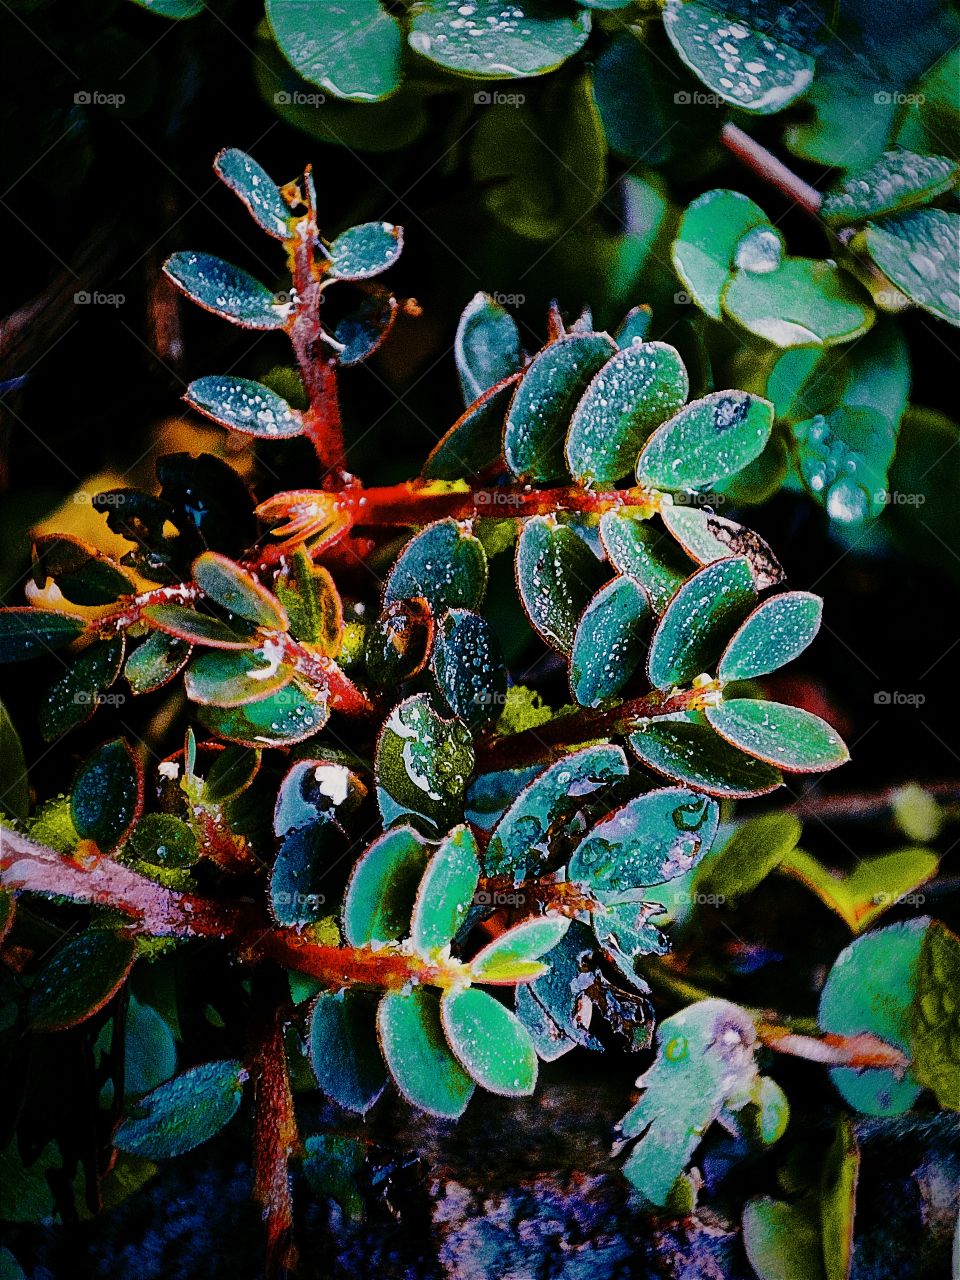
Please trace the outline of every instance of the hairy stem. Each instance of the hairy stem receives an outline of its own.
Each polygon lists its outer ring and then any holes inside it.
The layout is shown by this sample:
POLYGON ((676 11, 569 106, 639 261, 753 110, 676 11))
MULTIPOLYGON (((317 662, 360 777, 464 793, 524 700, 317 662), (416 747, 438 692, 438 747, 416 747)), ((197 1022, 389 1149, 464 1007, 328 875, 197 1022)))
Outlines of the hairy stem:
POLYGON ((260 990, 261 1003, 269 1006, 261 1010, 261 1023, 250 1064, 255 1092, 254 1121, 254 1194, 262 1209, 266 1230, 266 1280, 278 1280, 296 1271, 298 1257, 293 1238, 294 1219, 289 1170, 289 1157, 299 1153, 301 1147, 287 1065, 283 1031, 290 1009, 276 991, 260 990))

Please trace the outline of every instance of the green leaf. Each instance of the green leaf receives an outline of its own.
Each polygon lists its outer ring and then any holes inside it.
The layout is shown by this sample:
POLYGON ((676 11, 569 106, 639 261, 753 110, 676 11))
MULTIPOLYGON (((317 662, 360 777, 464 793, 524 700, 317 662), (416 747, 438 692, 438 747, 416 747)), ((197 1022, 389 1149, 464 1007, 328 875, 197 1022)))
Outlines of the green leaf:
POLYGON ((761 815, 741 823, 721 848, 708 855, 699 868, 693 882, 692 891, 695 898, 732 902, 752 891, 793 852, 801 836, 802 827, 795 815, 785 812, 761 815))
POLYGON ((427 845, 412 827, 402 826, 389 830, 370 846, 354 867, 346 891, 343 910, 344 936, 349 946, 397 942, 411 931, 411 917, 428 860, 427 845))
POLYGON ((553 1061, 578 1045, 597 1050, 601 1045, 588 1031, 592 1013, 592 1003, 585 991, 584 977, 595 949, 591 934, 583 924, 572 920, 565 936, 550 953, 550 966, 548 972, 539 978, 517 986, 515 998, 517 1016, 531 1035, 538 1055, 543 1061, 553 1061))
POLYGON ((827 1280, 823 1267, 823 1248, 817 1222, 806 1204, 790 1204, 767 1197, 749 1200, 743 1213, 743 1241, 747 1256, 759 1280, 827 1280))
POLYGON ((229 1123, 238 1110, 247 1073, 238 1059, 204 1063, 191 1069, 159 1086, 136 1103, 113 1137, 114 1144, 119 1150, 154 1160, 173 1158, 192 1150, 214 1136, 229 1123))
POLYGON ((546 916, 528 918, 507 930, 485 946, 472 960, 469 967, 473 983, 513 985, 542 975, 548 967, 540 962, 541 958, 560 942, 569 928, 570 920, 564 916, 546 916))
POLYGON ((194 658, 185 675, 184 689, 188 697, 195 702, 223 707, 236 707, 268 698, 288 685, 294 674, 293 665, 282 661, 278 656, 262 648, 253 650, 215 650, 201 654, 194 658))
POLYGON ((227 622, 184 606, 170 604, 149 606, 143 610, 143 619, 178 640, 223 649, 252 649, 257 646, 258 637, 254 630, 241 621, 227 622))
POLYGON ((205 0, 133 0, 140 6, 165 18, 177 20, 190 18, 198 15, 205 10, 205 0))
POLYGON ((139 815, 143 805, 143 777, 140 765, 129 745, 120 737, 97 748, 79 768, 71 794, 71 817, 78 836, 94 842, 102 853, 109 853, 120 844, 139 815))
POLYGON ((854 1238, 854 1219, 860 1162, 860 1152, 850 1117, 843 1115, 838 1118, 834 1140, 828 1153, 822 1175, 820 1199, 822 1248, 826 1280, 849 1280, 853 1260, 854 1238))
POLYGON ((425 956, 449 946, 467 917, 476 891, 480 873, 476 840, 468 827, 462 826, 451 832, 432 855, 418 888, 412 914, 410 935, 414 951, 425 956))
POLYGON ((842 404, 829 415, 818 415, 807 421, 795 424, 791 429, 792 441, 796 451, 801 479, 809 492, 822 503, 831 517, 843 524, 857 524, 883 513, 887 496, 887 466, 892 455, 896 434, 889 420, 875 410, 855 408, 842 404))
MULTIPOLYGON (((486 390, 471 404, 440 440, 428 456, 421 473, 424 479, 456 480, 462 478, 478 480, 482 472, 500 458, 504 417, 520 377, 520 373, 514 373, 486 390)), ((496 502, 496 489, 480 491, 477 501, 483 501, 481 494, 486 493, 491 503, 496 502)))
POLYGON ((749 4, 728 0, 723 4, 709 0, 667 0, 663 13, 664 29, 681 59, 708 88, 722 100, 751 113, 768 114, 781 110, 806 91, 813 79, 820 15, 814 7, 782 6, 770 0, 749 4))
POLYGON ((572 414, 590 381, 618 348, 606 334, 576 333, 566 335, 544 348, 528 366, 512 400, 505 424, 503 446, 507 466, 518 478, 535 482, 549 482, 566 477, 564 443, 572 414))
POLYGON ((443 1030, 450 1048, 472 1079, 492 1093, 508 1096, 528 1096, 534 1092, 537 1076, 537 1058, 530 1036, 517 1017, 486 992, 469 987, 444 993, 440 1006, 443 1030))
POLYGON ((838 225, 847 224, 890 213, 904 211, 916 205, 926 204, 953 187, 960 176, 960 166, 948 157, 939 155, 920 155, 904 150, 886 151, 869 167, 847 177, 824 195, 819 212, 828 223, 838 225))
POLYGON ((321 993, 314 1004, 310 1022, 308 1051, 313 1069, 321 1089, 343 1108, 364 1114, 375 1104, 386 1086, 387 1074, 378 1045, 376 1030, 376 996, 372 993, 344 989, 336 993, 321 993))
POLYGON ((749 563, 757 590, 763 590, 782 581, 784 576, 783 570, 768 544, 751 529, 697 506, 687 506, 674 501, 673 505, 665 504, 659 512, 664 524, 690 558, 703 566, 735 556, 745 558, 749 563))
POLYGON ((656 431, 644 447, 637 464, 638 483, 670 490, 702 487, 735 474, 760 455, 768 441, 773 424, 773 407, 768 401, 741 391, 721 391, 692 402, 656 431))
POLYGON ((451 609, 438 621, 434 645, 433 668, 439 690, 453 713, 474 731, 498 719, 505 701, 507 678, 503 657, 495 633, 486 618, 467 610, 451 609))
POLYGON ((318 647, 325 656, 334 657, 339 653, 343 639, 343 606, 335 583, 329 571, 321 565, 315 565, 302 548, 291 554, 274 584, 276 596, 289 619, 289 628, 296 638, 318 647))
POLYGON ((46 587, 48 580, 52 578, 64 599, 77 605, 95 605, 112 603, 122 596, 133 594, 135 589, 132 580, 108 558, 93 547, 67 535, 55 534, 38 537, 35 542, 32 569, 33 580, 41 590, 46 587))
POLYGON ((123 674, 135 696, 153 692, 169 682, 181 671, 190 657, 192 646, 187 642, 160 631, 154 631, 127 656, 123 674))
POLYGON ((168 1080, 175 1074, 177 1063, 176 1042, 168 1022, 150 1005, 139 1001, 131 994, 129 1001, 124 1039, 124 1091, 126 1095, 142 1095, 168 1080))
POLYGON ((673 262, 680 279, 698 306, 717 321, 721 318, 721 297, 724 287, 734 270, 737 246, 750 231, 760 228, 777 235, 764 212, 750 199, 736 191, 717 189, 705 193, 688 206, 681 219, 671 251, 673 262))
POLYGON ((288 237, 291 213, 278 188, 262 167, 249 155, 236 148, 229 148, 221 151, 214 160, 214 168, 218 176, 243 202, 254 219, 263 230, 278 240, 288 237))
POLYGON ((554 516, 537 516, 526 521, 516 548, 516 577, 521 601, 533 627, 547 644, 562 653, 571 653, 578 620, 606 576, 603 567, 582 539, 571 528, 559 523, 554 516))
POLYGON ((603 892, 628 893, 670 880, 691 870, 709 850, 716 835, 719 819, 719 806, 712 800, 683 788, 664 788, 639 796, 611 813, 597 824, 578 845, 568 865, 567 878, 572 881, 582 881, 603 892))
POLYGON ((467 780, 473 770, 474 758, 471 735, 463 723, 443 719, 433 708, 427 694, 417 694, 395 706, 383 728, 377 746, 375 765, 378 786, 402 809, 421 814, 445 829, 459 817, 467 780))
POLYGON ((729 641, 718 664, 718 677, 722 682, 748 680, 767 674, 784 666, 806 649, 818 632, 822 615, 822 599, 808 592, 786 592, 767 600, 752 612, 729 641))
MULTIPOLYGON (((332 277, 343 280, 363 280, 378 275, 394 264, 401 254, 403 245, 403 229, 388 222, 369 222, 349 228, 334 240, 329 247, 329 272, 332 277)), ((272 0, 276 5, 281 0, 272 0)))
POLYGON ((705 672, 753 606, 756 594, 749 564, 743 557, 714 561, 698 570, 679 589, 667 607, 653 635, 649 649, 647 666, 649 679, 654 688, 666 690, 673 686, 687 684, 697 675, 705 672))
MULTIPOLYGON (((836 959, 821 992, 818 1020, 822 1032, 846 1036, 870 1033, 910 1055, 912 1010, 916 992, 921 950, 929 924, 929 917, 920 918, 882 928, 854 940, 836 959)), ((910 1069, 900 1076, 886 1068, 853 1069, 844 1067, 831 1069, 830 1077, 847 1104, 868 1115, 897 1116, 911 1107, 922 1089, 910 1069)))
POLYGON ((924 209, 885 219, 882 223, 868 223, 865 234, 866 248, 875 264, 901 293, 916 305, 960 328, 960 298, 955 269, 960 250, 960 214, 938 209, 924 209))
POLYGON ((484 595, 487 579, 487 561, 482 545, 465 526, 452 519, 444 519, 427 526, 406 545, 394 564, 384 587, 384 603, 420 597, 425 598, 436 616, 447 608, 477 609, 484 595))
POLYGON ((566 826, 601 787, 627 776, 628 766, 623 751, 617 746, 605 744, 586 747, 571 753, 542 771, 516 798, 494 830, 484 855, 484 869, 488 876, 511 875, 517 884, 547 858, 551 839, 561 834, 566 826))
POLYGON ((332 819, 316 821, 286 834, 277 855, 270 876, 270 904, 274 917, 281 926, 301 928, 315 923, 331 912, 322 888, 325 878, 343 857, 348 843, 342 830, 332 819))
POLYGON ((27 1018, 33 1030, 42 1032, 59 1031, 83 1021, 102 1009, 126 979, 136 959, 136 945, 133 937, 105 931, 89 930, 60 947, 44 964, 33 980, 27 1004, 27 1018))
POLYGON ((212 375, 192 381, 183 397, 197 411, 221 425, 246 434, 268 439, 289 438, 303 434, 303 420, 301 414, 278 395, 262 384, 252 380, 228 375, 212 375))
MULTIPOLYGON (((203 801, 213 805, 223 805, 239 796, 250 784, 259 771, 262 753, 257 749, 232 743, 216 754, 203 782, 203 801)), ((281 835, 286 832, 276 831, 281 835)))
POLYGON ((263 330, 282 328, 289 312, 289 305, 266 286, 245 271, 211 255, 191 252, 177 252, 164 263, 163 271, 189 298, 207 310, 244 328, 263 330))
POLYGON ((630 577, 618 576, 598 591, 588 604, 578 623, 571 652, 570 685, 577 702, 584 706, 596 707, 606 698, 618 693, 639 667, 645 654, 652 616, 650 603, 644 589, 630 577))
POLYGON ((654 771, 680 783, 688 784, 711 795, 723 798, 748 798, 765 794, 782 784, 782 774, 776 769, 734 748, 716 733, 700 712, 686 712, 653 720, 629 737, 629 744, 642 763, 654 771))
POLYGON ((718 707, 708 707, 705 713, 709 722, 728 742, 760 760, 793 772, 815 772, 837 767, 849 760, 849 752, 837 733, 820 718, 797 707, 758 699, 737 698, 726 700, 718 707))
POLYGON ((408 40, 412 49, 431 61, 457 74, 489 80, 540 75, 559 66, 581 48, 590 33, 590 15, 581 11, 569 16, 557 13, 541 0, 517 0, 507 9, 497 0, 474 0, 467 14, 449 0, 416 0, 412 8, 408 40))
POLYGON ((142 817, 133 830, 129 843, 130 850, 141 860, 151 865, 173 868, 183 868, 195 864, 199 857, 198 841, 193 831, 183 820, 171 814, 151 813, 142 817))
POLYGON ((874 311, 854 281, 832 262, 801 258, 785 258, 776 270, 763 273, 739 269, 722 291, 722 306, 727 315, 749 331, 778 347, 829 345, 850 341, 866 332, 874 321, 874 311))
POLYGON ((423 670, 430 655, 435 631, 433 615, 425 599, 412 598, 387 605, 378 617, 367 626, 363 640, 363 658, 368 676, 373 684, 382 688, 395 687, 423 670))
POLYGON ((639 451, 651 431, 677 412, 686 399, 689 389, 687 374, 678 352, 673 347, 661 342, 632 343, 609 360, 591 382, 574 412, 566 441, 565 452, 571 475, 580 482, 605 484, 618 481, 634 469, 639 451))
POLYGON ((810 855, 799 849, 794 849, 783 859, 780 869, 806 886, 843 919, 855 934, 862 933, 881 915, 905 899, 909 901, 917 888, 936 873, 939 863, 937 855, 921 848, 909 848, 861 859, 851 873, 841 876, 829 870, 810 855))
POLYGON ((378 1008, 377 1023, 380 1043, 385 1060, 398 1087, 408 1102, 433 1115, 443 1118, 455 1119, 462 1115, 475 1089, 475 1085, 448 1048, 441 1023, 440 1002, 436 992, 417 987, 409 991, 388 992, 381 1000, 378 1008))
POLYGON ((333 329, 333 338, 343 346, 338 355, 338 362, 341 367, 350 367, 368 359, 379 350, 391 332, 401 311, 397 299, 387 292, 372 292, 361 298, 355 309, 338 321, 333 329))
POLYGON ((86 627, 85 620, 70 615, 31 607, 14 607, 0 610, 0 662, 10 662, 27 660, 61 648, 82 634, 86 627))
POLYGON ((643 517, 624 508, 604 512, 600 522, 600 537, 609 559, 619 572, 632 578, 644 588, 655 611, 661 614, 683 581, 693 572, 694 564, 677 546, 675 541, 643 517))
POLYGON ((208 551, 197 557, 192 566, 193 579, 207 597, 232 614, 255 625, 285 631, 289 626, 289 620, 280 602, 252 574, 221 554, 208 551))
POLYGON ((352 0, 348 6, 336 0, 267 0, 266 13, 279 47, 285 58, 305 80, 322 88, 339 98, 363 102, 373 102, 387 97, 399 87, 401 75, 402 37, 400 23, 375 0, 352 0))
POLYGON ((939 921, 932 921, 924 936, 916 979, 916 995, 912 1012, 912 1038, 915 1076, 923 1086, 933 1091, 940 1107, 960 1111, 957 1082, 960 1077, 960 1032, 956 994, 960 987, 960 939, 939 921))
POLYGON ((470 406, 488 391, 516 373, 524 366, 519 331, 512 316, 487 293, 477 292, 461 315, 455 337, 454 352, 465 404, 470 406))
POLYGON ((251 747, 290 745, 305 740, 323 728, 329 718, 329 710, 325 701, 319 700, 315 694, 307 694, 293 682, 264 699, 234 707, 223 707, 201 704, 198 708, 198 719, 210 731, 227 740, 251 747))
MULTIPOLYGON (((54 683, 41 700, 39 715, 40 730, 45 740, 50 741, 89 720, 97 709, 104 691, 112 685, 119 675, 125 648, 125 639, 122 633, 107 640, 97 642, 87 648, 80 656, 54 683)), ((124 695, 114 695, 119 704, 124 700, 124 695)))
POLYGON ((368 1147, 362 1140, 327 1133, 308 1136, 304 1142, 303 1172, 315 1197, 335 1200, 349 1220, 356 1222, 363 1220, 365 1209, 364 1200, 360 1190, 364 1172, 367 1168, 368 1147))
POLYGON ((0 700, 0 775, 3 779, 0 792, 0 808, 10 816, 19 819, 24 819, 29 815, 30 799, 28 773, 21 741, 5 705, 0 700))

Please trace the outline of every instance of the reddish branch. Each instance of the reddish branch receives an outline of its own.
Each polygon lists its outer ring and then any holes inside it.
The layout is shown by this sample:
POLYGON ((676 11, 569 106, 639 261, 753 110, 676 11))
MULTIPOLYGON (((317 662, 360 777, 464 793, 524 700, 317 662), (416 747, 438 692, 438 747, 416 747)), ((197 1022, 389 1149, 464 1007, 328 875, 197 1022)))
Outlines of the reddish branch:
POLYGON ((728 122, 722 127, 720 135, 722 143, 748 168, 810 214, 815 215, 819 213, 822 197, 814 187, 799 177, 772 153, 736 125, 728 122))
POLYGON ((288 1072, 284 1040, 285 1009, 273 1010, 268 1016, 250 1065, 255 1091, 254 1124, 254 1194, 262 1208, 266 1231, 266 1280, 274 1280, 296 1272, 297 1252, 293 1238, 294 1219, 289 1170, 289 1159, 300 1152, 300 1142, 288 1072))
POLYGON ((785 1026, 758 1021, 757 1030, 759 1039, 767 1046, 777 1051, 834 1067, 849 1067, 857 1069, 882 1068, 901 1074, 909 1067, 909 1060, 900 1049, 869 1033, 846 1036, 828 1033, 817 1037, 798 1034, 785 1026))
MULTIPOLYGON (((883 817, 894 808, 900 787, 892 787, 872 792, 851 793, 820 797, 814 796, 804 797, 789 809, 800 818, 817 818, 824 821, 839 820, 869 820, 883 817)), ((935 782, 916 784, 927 794, 936 800, 949 804, 960 802, 960 780, 944 780, 935 782)))

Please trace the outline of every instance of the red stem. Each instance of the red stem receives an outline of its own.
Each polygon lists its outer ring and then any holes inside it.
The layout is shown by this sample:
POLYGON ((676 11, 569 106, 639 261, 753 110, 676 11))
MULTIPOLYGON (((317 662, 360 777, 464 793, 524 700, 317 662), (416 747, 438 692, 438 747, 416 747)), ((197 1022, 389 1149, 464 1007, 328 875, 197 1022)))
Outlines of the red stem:
POLYGON ((772 153, 736 125, 728 122, 722 128, 720 134, 721 141, 744 165, 786 196, 794 203, 812 215, 818 215, 822 199, 820 193, 811 185, 799 177, 772 153))
POLYGON ((262 1208, 266 1229, 266 1280, 276 1280, 296 1272, 298 1258, 293 1238, 294 1219, 289 1170, 289 1158, 300 1151, 300 1142, 288 1072, 284 1036, 285 1008, 279 1008, 269 1013, 251 1064, 255 1091, 254 1124, 254 1194, 262 1208))

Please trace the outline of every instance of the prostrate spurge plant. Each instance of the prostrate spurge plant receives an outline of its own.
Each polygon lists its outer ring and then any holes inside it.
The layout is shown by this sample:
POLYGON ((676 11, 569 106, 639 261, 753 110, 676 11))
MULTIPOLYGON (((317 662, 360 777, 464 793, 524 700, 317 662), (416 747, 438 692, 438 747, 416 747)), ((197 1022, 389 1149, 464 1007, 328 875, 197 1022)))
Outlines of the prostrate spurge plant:
MULTIPOLYGON (((651 315, 637 307, 614 338, 551 313, 548 345, 526 361, 511 317, 481 294, 463 314, 455 349, 468 406, 411 482, 370 489, 347 473, 336 373, 378 350, 403 305, 376 279, 401 253, 401 229, 369 222, 326 242, 318 232, 312 175, 280 189, 248 155, 223 151, 215 170, 287 254, 293 289, 280 296, 238 268, 202 253, 175 253, 166 274, 197 303, 242 327, 284 330, 292 343, 308 407, 298 410, 269 387, 233 375, 200 377, 185 398, 215 422, 263 441, 307 435, 319 461, 317 488, 268 495, 256 509, 240 477, 215 457, 176 455, 158 462, 159 494, 116 489, 96 499, 111 529, 133 545, 119 561, 67 535, 37 540, 32 579, 57 586, 56 605, 0 612, 2 659, 16 662, 60 650, 65 666, 40 703, 42 733, 52 741, 89 718, 121 675, 135 695, 148 695, 181 676, 192 713, 184 747, 150 770, 122 737, 104 743, 81 765, 68 795, 30 812, 24 795, 2 840, 6 888, 50 898, 53 921, 74 926, 48 956, 51 927, 31 899, 12 924, 22 971, 10 986, 20 1028, 39 1034, 79 1027, 101 1092, 93 1156, 66 1150, 51 1214, 75 1191, 93 1209, 149 1177, 153 1161, 192 1149, 232 1119, 249 1081, 254 1097, 255 1176, 274 1271, 293 1260, 290 1160, 322 1188, 357 1157, 345 1138, 299 1134, 290 1079, 300 1080, 303 1042, 319 1086, 340 1105, 365 1114, 392 1080, 409 1102, 439 1117, 460 1117, 477 1086, 505 1096, 531 1094, 541 1060, 598 1043, 590 1027, 594 1010, 636 1049, 653 1035, 640 957, 668 951, 652 886, 693 873, 717 835, 720 801, 769 793, 787 773, 833 769, 848 755, 834 729, 802 709, 761 698, 754 681, 798 656, 819 629, 820 600, 806 592, 777 591, 783 572, 763 540, 710 508, 708 492, 762 452, 774 418, 767 400, 732 389, 687 404, 688 375, 674 347, 645 338, 651 315), (166 958, 205 939, 199 982, 217 947, 235 960, 236 1004, 247 1012, 246 1046, 176 1075, 176 1002, 210 1013, 203 989, 162 996, 166 958), (573 705, 555 713, 510 679, 483 608, 489 559, 515 545, 517 591, 535 633, 568 663, 573 705), (340 288, 356 294, 356 307, 328 329, 320 302, 340 288), (151 1049, 124 1070, 125 1046, 146 1041, 151 1049), (374 795, 383 831, 369 843, 374 795)), ((682 1013, 683 1036, 664 1037, 642 1101, 623 1122, 626 1138, 644 1137, 628 1168, 648 1199, 665 1204, 707 1123, 756 1105, 767 1141, 782 1132, 783 1094, 755 1070, 756 1025, 744 1010, 715 1000, 682 1013), (693 1099, 664 1138, 661 1079, 694 1058, 700 1075, 684 1084, 693 1099), (650 1144, 670 1154, 651 1178, 650 1144)), ((838 1024, 829 1062, 904 1068, 907 1050, 866 1035, 850 1050, 838 1024)), ((15 1144, 8 1156, 26 1178, 42 1176, 57 1156, 15 1144)))

